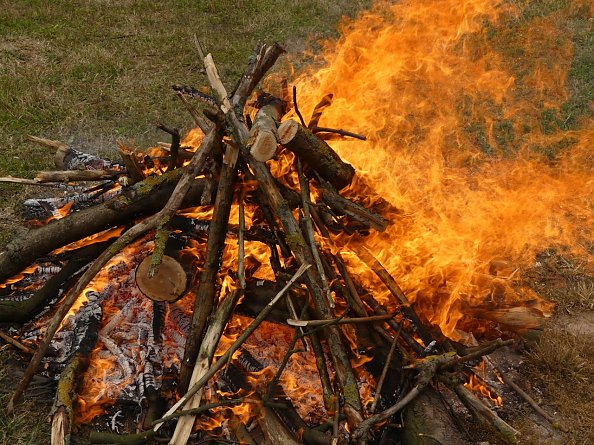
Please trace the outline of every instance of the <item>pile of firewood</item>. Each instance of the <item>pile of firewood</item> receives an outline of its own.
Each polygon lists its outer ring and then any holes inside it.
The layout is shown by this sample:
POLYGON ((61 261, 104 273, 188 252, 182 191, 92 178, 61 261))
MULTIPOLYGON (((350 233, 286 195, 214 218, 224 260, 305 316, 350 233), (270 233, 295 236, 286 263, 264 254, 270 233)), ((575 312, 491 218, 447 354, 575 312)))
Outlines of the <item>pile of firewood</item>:
MULTIPOLYGON (((173 87, 204 136, 195 152, 182 146, 179 131, 161 126, 172 138, 159 155, 139 154, 121 146, 122 163, 113 163, 58 142, 35 138, 36 142, 55 148, 57 172, 41 172, 34 181, 3 177, 4 181, 51 185, 65 192, 65 197, 26 201, 26 215, 44 223, 23 237, 12 241, 0 255, 0 281, 5 282, 0 303, 0 323, 23 323, 33 319, 53 301, 52 316, 7 409, 14 410, 78 297, 110 260, 132 242, 147 236, 154 238, 154 250, 136 270, 136 280, 143 293, 164 305, 190 290, 196 297, 177 382, 178 401, 135 434, 92 433, 92 443, 143 443, 171 435, 170 444, 186 444, 192 434, 196 416, 208 415, 210 408, 248 403, 256 405, 257 428, 247 431, 246 425, 229 423, 235 440, 239 443, 379 443, 401 443, 393 432, 393 417, 437 383, 451 388, 473 415, 495 428, 506 443, 515 443, 517 433, 463 385, 474 364, 495 349, 512 342, 499 339, 470 350, 445 339, 435 326, 426 326, 391 275, 359 241, 352 250, 380 279, 394 298, 388 310, 348 271, 335 235, 345 232, 362 240, 370 230, 383 231, 390 222, 380 214, 338 193, 352 182, 356 171, 325 142, 326 136, 364 138, 354 133, 317 126, 324 109, 332 101, 331 95, 323 98, 307 125, 299 112, 295 91, 278 98, 260 92, 254 106, 258 110, 252 121, 243 109, 258 84, 283 51, 278 45, 258 45, 232 94, 227 93, 210 54, 205 56, 197 43, 214 97, 185 86, 173 87), (293 341, 264 395, 254 390, 249 396, 203 405, 203 388, 212 379, 228 379, 229 370, 241 369, 244 374, 263 369, 241 346, 264 320, 279 321, 294 328, 293 341), (315 356, 328 423, 310 426, 299 416, 279 385, 280 375, 299 343, 311 348, 315 356), (277 281, 270 283, 268 296, 254 290, 244 258, 244 240, 258 239, 270 246, 270 262, 277 281), (342 329, 353 326, 359 348, 374 356, 376 385, 373 406, 362 405, 352 359, 353 353, 342 329), (191 270, 166 253, 168 236, 176 230, 199 233, 206 246, 203 264, 191 270), (232 235, 239 244, 234 290, 220 298, 222 276, 221 261, 225 240, 232 235), (252 322, 218 360, 213 360, 220 339, 233 311, 251 314, 252 322), (297 191, 273 176, 266 162, 274 163, 279 158, 291 160, 300 187, 297 191), (9 295, 33 263, 37 274, 47 276, 42 286, 23 297, 9 295), (176 215, 180 209, 198 205, 213 205, 211 220, 193 223, 176 215), (257 207, 260 225, 246 228, 244 213, 244 205, 257 207), (239 205, 239 224, 228 223, 233 204, 239 205), (285 314, 274 306, 283 299, 291 300, 285 314), (208 107, 201 116, 192 101, 199 100, 208 107), (299 120, 281 120, 291 107, 299 120), (83 244, 76 243, 97 234, 97 239, 83 244), (228 373, 218 373, 226 365, 228 373), (96 181, 84 187, 84 181, 96 181)), ((89 307, 76 321, 87 326, 74 342, 61 373, 52 422, 52 444, 66 443, 72 429, 77 376, 83 373, 87 357, 97 341, 98 311, 89 307)), ((234 382, 227 382, 227 393, 233 393, 234 382)), ((250 383, 240 377, 244 390, 250 383)), ((146 387, 156 392, 155 383, 146 387)))

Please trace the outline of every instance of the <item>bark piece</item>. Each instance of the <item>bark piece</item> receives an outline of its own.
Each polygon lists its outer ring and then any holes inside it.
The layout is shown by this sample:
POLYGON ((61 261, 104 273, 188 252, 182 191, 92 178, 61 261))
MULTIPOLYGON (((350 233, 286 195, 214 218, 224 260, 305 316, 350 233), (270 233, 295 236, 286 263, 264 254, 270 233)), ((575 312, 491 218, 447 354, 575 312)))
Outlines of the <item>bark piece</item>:
POLYGON ((343 161, 333 149, 326 143, 317 137, 309 130, 293 120, 287 120, 280 125, 277 131, 280 143, 285 147, 295 153, 302 159, 323 178, 329 182, 338 189, 340 189, 350 184, 355 174, 354 168, 349 164, 343 161))

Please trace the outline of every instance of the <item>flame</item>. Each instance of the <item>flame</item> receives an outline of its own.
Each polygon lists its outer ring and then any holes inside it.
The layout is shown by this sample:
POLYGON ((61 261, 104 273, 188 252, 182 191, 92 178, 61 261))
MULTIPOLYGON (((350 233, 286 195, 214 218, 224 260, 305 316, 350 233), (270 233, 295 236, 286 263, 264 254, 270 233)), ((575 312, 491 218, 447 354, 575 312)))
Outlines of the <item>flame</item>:
MULTIPOLYGON (((371 208, 381 205, 380 196, 398 210, 388 216, 392 222, 386 232, 364 237, 365 244, 391 273, 420 312, 453 339, 464 339, 463 329, 469 322, 460 307, 484 298, 485 288, 476 285, 476 274, 489 274, 490 263, 503 259, 519 267, 532 263, 536 252, 551 245, 568 246, 575 254, 586 254, 585 244, 592 229, 592 156, 588 153, 594 139, 594 127, 586 121, 572 131, 544 129, 543 112, 556 113, 568 97, 565 82, 572 52, 571 34, 559 27, 560 19, 572 13, 571 6, 527 22, 527 31, 520 33, 514 27, 521 14, 521 7, 490 0, 440 0, 429 2, 411 0, 394 3, 378 2, 372 11, 362 13, 357 19, 343 22, 341 40, 325 43, 318 71, 305 73, 296 80, 300 110, 306 118, 323 95, 333 93, 334 103, 324 111, 320 126, 346 129, 367 135, 368 141, 336 140, 330 143, 357 171, 359 176, 345 192, 371 208), (527 57, 514 57, 501 46, 502 40, 527 57), (367 184, 377 193, 369 194, 367 184)), ((350 261, 359 279, 375 293, 387 297, 387 292, 364 265, 350 261)), ((506 292, 505 302, 519 307, 534 297, 521 292, 506 292)), ((343 245, 359 243, 359 239, 342 236, 339 241, 343 245)), ((546 314, 551 306, 541 303, 539 310, 546 314)))

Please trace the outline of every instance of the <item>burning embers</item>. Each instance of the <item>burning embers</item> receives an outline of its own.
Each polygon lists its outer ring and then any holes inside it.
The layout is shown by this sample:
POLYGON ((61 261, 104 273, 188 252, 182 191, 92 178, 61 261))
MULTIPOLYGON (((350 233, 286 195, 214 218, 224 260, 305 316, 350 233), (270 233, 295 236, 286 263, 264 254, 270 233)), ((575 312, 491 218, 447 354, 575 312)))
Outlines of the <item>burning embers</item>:
MULTIPOLYGON (((47 310, 21 334, 21 340, 39 347, 12 402, 16 402, 43 357, 46 372, 61 376, 54 418, 56 445, 75 423, 87 423, 113 404, 134 403, 142 438, 171 436, 170 444, 185 444, 191 435, 222 436, 241 442, 322 443, 351 439, 361 442, 390 436, 393 417, 433 384, 445 385, 477 416, 487 420, 510 442, 517 434, 473 395, 480 392, 496 406, 502 402, 476 364, 485 355, 511 342, 495 338, 540 328, 551 307, 521 283, 519 270, 545 242, 576 244, 574 219, 590 215, 581 202, 592 192, 592 181, 576 160, 592 135, 576 130, 563 136, 576 138, 576 154, 560 154, 554 165, 533 160, 532 144, 551 144, 562 136, 533 132, 531 101, 546 99, 557 105, 564 94, 552 86, 564 76, 553 68, 539 82, 527 74, 523 81, 540 87, 519 95, 502 55, 494 51, 483 22, 505 20, 511 9, 480 0, 459 4, 444 0, 431 5, 402 2, 362 16, 335 48, 329 48, 327 68, 298 80, 292 97, 284 88, 279 98, 262 93, 244 119, 244 107, 254 88, 282 51, 278 46, 259 45, 234 93, 224 91, 211 56, 202 57, 215 98, 190 87, 175 87, 199 127, 182 142, 177 131, 161 126, 173 139, 167 150, 153 149, 143 156, 121 146, 122 165, 104 162, 50 141, 69 163, 58 166, 72 171, 40 175, 40 180, 103 180, 92 187, 64 185, 73 195, 60 201, 36 202, 36 217, 45 223, 27 239, 14 241, 0 257, 3 302, 9 317, 25 321, 47 310), (167 270, 163 261, 173 261, 179 277, 164 294, 139 291, 138 283, 167 270), (491 158, 503 149, 520 152, 522 161, 491 158), (327 127, 363 131, 370 141, 354 144, 359 135, 327 127), (190 100, 204 101, 207 119, 196 113, 190 100), (494 118, 505 115, 505 126, 494 118), (82 374, 81 385, 71 384, 82 374)), ((92 442, 119 442, 116 436, 91 435, 92 442)), ((534 32, 553 24, 539 22, 534 32)))

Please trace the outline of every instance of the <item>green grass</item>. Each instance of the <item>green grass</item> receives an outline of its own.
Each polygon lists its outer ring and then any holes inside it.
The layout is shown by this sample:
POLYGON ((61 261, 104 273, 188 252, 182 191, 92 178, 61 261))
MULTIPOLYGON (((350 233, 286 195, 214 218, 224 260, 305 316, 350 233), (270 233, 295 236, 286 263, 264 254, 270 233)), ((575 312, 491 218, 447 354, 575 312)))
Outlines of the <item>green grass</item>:
MULTIPOLYGON (((212 53, 225 82, 232 87, 241 74, 248 56, 257 41, 278 41, 293 55, 319 39, 334 35, 342 15, 353 15, 371 1, 322 0, 288 1, 261 0, 252 2, 224 0, 155 2, 151 1, 24 1, 0 0, 0 176, 32 177, 37 171, 51 167, 52 156, 47 150, 25 141, 28 133, 79 145, 91 152, 113 150, 117 139, 134 140, 140 148, 167 138, 155 129, 155 123, 160 122, 186 130, 190 128, 190 118, 170 90, 172 84, 181 82, 202 87, 204 80, 192 37, 196 33, 208 51, 212 53)), ((6 232, 18 218, 15 211, 23 195, 23 188, 0 184, 0 233, 0 246, 11 236, 6 232)), ((30 195, 39 190, 24 190, 30 195)))

